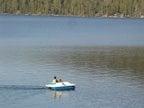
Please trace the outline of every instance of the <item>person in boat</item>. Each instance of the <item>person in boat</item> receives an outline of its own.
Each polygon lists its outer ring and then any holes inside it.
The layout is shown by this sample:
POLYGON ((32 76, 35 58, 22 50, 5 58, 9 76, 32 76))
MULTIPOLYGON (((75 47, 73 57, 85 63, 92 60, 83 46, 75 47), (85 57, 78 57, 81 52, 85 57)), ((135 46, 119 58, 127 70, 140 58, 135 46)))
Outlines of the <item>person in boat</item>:
POLYGON ((62 79, 59 79, 58 83, 59 82, 63 82, 62 79))
POLYGON ((56 76, 54 76, 54 78, 52 82, 55 83, 59 82, 58 81, 56 76))

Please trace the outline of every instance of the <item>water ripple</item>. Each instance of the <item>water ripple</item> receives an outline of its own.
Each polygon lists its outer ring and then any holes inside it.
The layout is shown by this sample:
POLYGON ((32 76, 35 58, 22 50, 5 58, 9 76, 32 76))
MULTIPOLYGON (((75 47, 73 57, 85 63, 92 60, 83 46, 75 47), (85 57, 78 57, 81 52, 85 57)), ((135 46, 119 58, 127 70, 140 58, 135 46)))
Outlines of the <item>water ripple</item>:
POLYGON ((35 85, 0 85, 0 90, 4 89, 15 90, 35 90, 46 89, 46 87, 45 86, 35 85))

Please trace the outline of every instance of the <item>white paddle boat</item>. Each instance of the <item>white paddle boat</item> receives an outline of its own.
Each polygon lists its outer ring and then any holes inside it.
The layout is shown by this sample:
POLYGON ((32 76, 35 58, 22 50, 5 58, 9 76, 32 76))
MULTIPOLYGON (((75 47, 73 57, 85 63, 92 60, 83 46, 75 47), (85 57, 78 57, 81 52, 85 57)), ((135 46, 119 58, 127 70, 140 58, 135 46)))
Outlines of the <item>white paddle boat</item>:
POLYGON ((50 89, 55 90, 74 90, 75 88, 75 84, 73 84, 69 82, 63 81, 65 82, 59 82, 46 84, 45 86, 50 89))

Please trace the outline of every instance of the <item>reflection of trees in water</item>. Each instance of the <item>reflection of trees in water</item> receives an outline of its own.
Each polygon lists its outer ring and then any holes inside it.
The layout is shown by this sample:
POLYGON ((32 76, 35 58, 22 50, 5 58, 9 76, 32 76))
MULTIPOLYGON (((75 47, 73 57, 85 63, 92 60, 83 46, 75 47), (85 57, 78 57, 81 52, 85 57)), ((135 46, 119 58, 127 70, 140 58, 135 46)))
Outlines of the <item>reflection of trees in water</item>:
POLYGON ((76 52, 74 52, 70 54, 66 55, 64 59, 59 62, 61 62, 67 63, 77 67, 82 67, 95 68, 97 66, 101 67, 105 67, 115 69, 119 68, 122 69, 128 69, 136 71, 140 71, 143 72, 144 70, 144 48, 116 48, 110 49, 112 48, 107 48, 107 51, 103 50, 99 51, 96 49, 92 51, 86 51, 80 52, 82 51, 76 52), (66 59, 66 62, 65 61, 66 59))
POLYGON ((128 69, 136 71, 140 71, 143 72, 144 70, 144 47, 61 47, 51 48, 43 47, 45 48, 40 48, 32 49, 34 48, 24 51, 26 52, 24 56, 22 56, 26 61, 31 62, 35 64, 39 64, 43 65, 44 64, 59 63, 65 65, 71 65, 76 68, 83 67, 91 68, 94 69, 98 66, 103 68, 103 67, 115 69, 128 69))
MULTIPOLYGON (((69 65, 69 66, 77 69, 81 68, 90 69, 95 69, 98 67, 104 69, 106 68, 114 70, 131 70, 133 73, 138 74, 144 75, 144 47, 49 47, 32 48, 34 47, 27 49, 24 50, 25 54, 21 57, 23 61, 23 58, 25 58, 24 60, 29 63, 39 65, 45 65, 49 64, 56 65, 58 64, 63 65, 69 65)), ((23 53, 23 49, 22 52, 19 54, 23 53)))

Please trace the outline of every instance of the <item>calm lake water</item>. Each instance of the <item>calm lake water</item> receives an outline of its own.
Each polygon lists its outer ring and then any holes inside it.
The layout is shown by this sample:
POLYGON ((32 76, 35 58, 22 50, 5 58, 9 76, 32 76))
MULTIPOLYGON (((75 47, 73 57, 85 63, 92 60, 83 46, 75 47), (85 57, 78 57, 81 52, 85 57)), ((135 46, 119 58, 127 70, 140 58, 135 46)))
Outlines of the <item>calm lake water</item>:
POLYGON ((144 20, 140 19, 112 19, 90 18, 60 17, 49 17, 45 16, 41 17, 37 16, 5 16, 1 15, 0 18, 0 106, 3 108, 65 108, 144 108, 144 20), (52 91, 44 88, 44 85, 51 81, 56 74, 60 78, 70 81, 76 84, 76 89, 73 91, 52 91))

